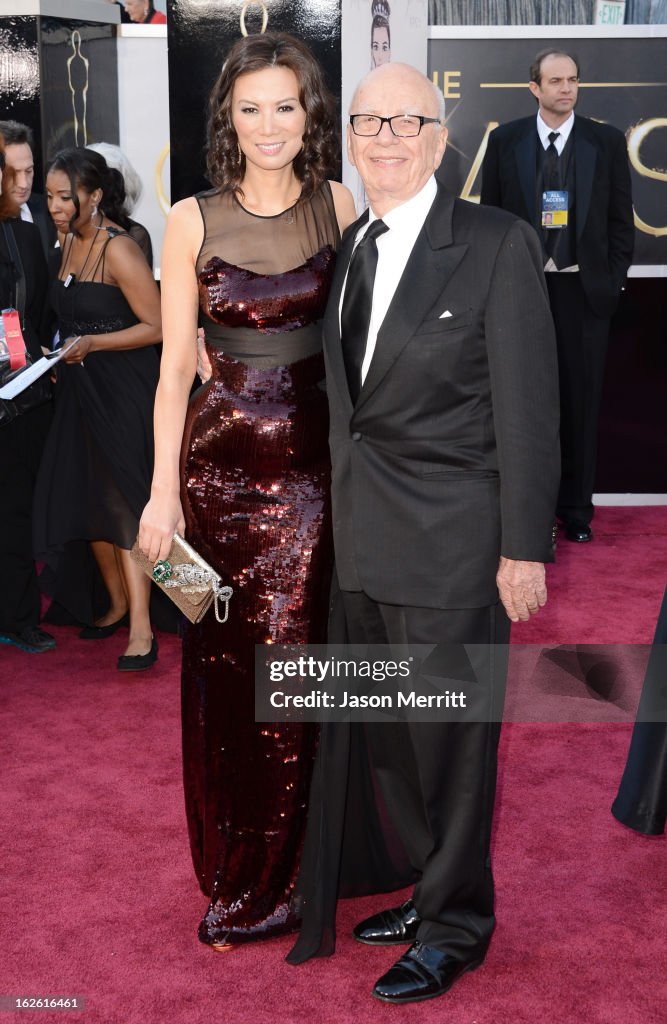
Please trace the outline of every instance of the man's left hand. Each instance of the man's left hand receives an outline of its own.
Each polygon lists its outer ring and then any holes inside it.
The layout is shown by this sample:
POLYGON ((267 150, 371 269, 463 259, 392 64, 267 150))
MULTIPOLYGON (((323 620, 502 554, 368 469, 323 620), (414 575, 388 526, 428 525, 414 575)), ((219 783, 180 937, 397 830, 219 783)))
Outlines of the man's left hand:
POLYGON ((496 580, 501 600, 511 622, 526 621, 542 607, 546 604, 547 594, 544 564, 540 562, 513 560, 501 556, 496 580))

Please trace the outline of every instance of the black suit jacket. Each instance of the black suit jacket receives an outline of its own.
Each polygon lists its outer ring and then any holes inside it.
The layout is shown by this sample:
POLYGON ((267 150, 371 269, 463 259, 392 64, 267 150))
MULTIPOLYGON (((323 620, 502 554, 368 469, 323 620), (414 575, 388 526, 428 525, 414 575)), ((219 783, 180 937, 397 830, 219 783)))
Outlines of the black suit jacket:
MULTIPOLYGON (((34 225, 19 219, 13 219, 6 222, 5 228, 13 233, 20 256, 26 287, 26 299, 24 329, 24 337, 26 348, 34 361, 42 357, 41 345, 49 345, 49 331, 48 284, 46 263, 43 254, 37 229, 34 225)), ((3 308, 13 306, 16 302, 15 281, 16 273, 3 231, 0 231, 0 300, 3 308)))
MULTIPOLYGON (((576 255, 582 287, 593 311, 600 317, 609 317, 613 313, 632 258, 634 239, 634 227, 630 176, 625 138, 617 128, 575 115, 573 138, 575 162, 576 255)), ((540 223, 536 182, 538 137, 535 115, 501 125, 490 134, 482 168, 481 203, 506 209, 539 229, 540 223)))
POLYGON ((324 326, 324 345, 331 418, 332 488, 336 566, 343 590, 362 590, 378 601, 418 607, 457 608, 483 607, 497 601, 495 578, 500 553, 514 559, 551 560, 551 531, 559 477, 557 367, 554 335, 541 265, 541 249, 534 231, 515 217, 453 198, 441 187, 414 247, 378 336, 372 363, 355 408, 349 394, 340 340, 339 309, 341 291, 360 220, 347 231, 340 251, 324 326))
POLYGON ((27 204, 33 218, 33 220, 39 231, 42 247, 47 261, 50 265, 50 255, 55 245, 57 238, 57 234, 55 226, 48 210, 46 199, 43 195, 33 192, 30 197, 27 204))

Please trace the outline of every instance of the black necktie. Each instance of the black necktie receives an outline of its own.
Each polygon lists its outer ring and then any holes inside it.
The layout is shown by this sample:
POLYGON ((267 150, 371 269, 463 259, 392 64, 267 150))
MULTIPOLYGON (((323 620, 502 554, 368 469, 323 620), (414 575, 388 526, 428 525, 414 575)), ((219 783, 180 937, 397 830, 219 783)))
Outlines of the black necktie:
POLYGON ((555 143, 556 139, 560 136, 559 132, 551 131, 548 136, 549 145, 546 149, 546 164, 545 168, 546 172, 546 187, 549 189, 560 189, 559 161, 558 152, 555 143))
MULTIPOLYGON (((544 185, 546 190, 561 190, 561 178, 558 152, 555 143, 560 133, 552 130, 548 135, 549 145, 546 149, 544 185)), ((550 258, 554 259, 561 231, 545 229, 545 251, 550 258)))
POLYGON ((389 230, 382 220, 374 220, 355 249, 349 266, 341 313, 341 340, 346 371, 351 398, 356 403, 361 387, 361 370, 366 348, 371 315, 373 290, 378 258, 376 238, 380 235, 389 230))

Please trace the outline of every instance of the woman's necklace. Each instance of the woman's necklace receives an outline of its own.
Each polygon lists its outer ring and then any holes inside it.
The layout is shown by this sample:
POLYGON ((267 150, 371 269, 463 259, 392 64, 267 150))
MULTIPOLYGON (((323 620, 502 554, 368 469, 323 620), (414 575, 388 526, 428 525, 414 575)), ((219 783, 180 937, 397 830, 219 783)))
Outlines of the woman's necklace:
MULTIPOLYGON (((93 232, 91 242, 82 265, 77 275, 71 271, 64 279, 63 282, 66 289, 76 282, 77 278, 81 282, 85 280, 84 274, 97 239, 97 232, 102 228, 103 216, 100 212, 100 223, 93 232)), ((74 243, 74 235, 72 234, 65 261, 62 272, 64 273, 69 264, 73 249, 74 243)))

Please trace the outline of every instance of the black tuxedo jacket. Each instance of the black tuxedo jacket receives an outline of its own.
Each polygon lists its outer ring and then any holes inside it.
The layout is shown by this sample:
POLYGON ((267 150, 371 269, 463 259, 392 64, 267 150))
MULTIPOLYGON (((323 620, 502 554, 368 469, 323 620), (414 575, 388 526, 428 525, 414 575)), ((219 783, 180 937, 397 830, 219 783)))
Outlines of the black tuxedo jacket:
MULTIPOLYGON (((42 357, 41 345, 49 345, 49 333, 48 284, 46 263, 41 247, 37 229, 34 225, 19 219, 13 219, 6 222, 6 229, 13 233, 20 256, 26 287, 26 298, 24 332, 26 348, 34 361, 42 357)), ((0 300, 2 308, 14 306, 16 301, 15 282, 16 275, 3 230, 0 232, 0 300)))
POLYGON ((33 192, 31 195, 27 205, 31 213, 35 224, 39 231, 42 247, 46 258, 51 266, 51 254, 57 239, 57 234, 55 226, 49 213, 47 203, 44 196, 33 192))
POLYGON ((376 601, 416 607, 465 608, 488 606, 498 600, 495 579, 500 553, 514 559, 551 560, 551 531, 559 477, 557 367, 554 334, 541 265, 541 247, 533 230, 515 217, 453 198, 441 187, 414 247, 378 335, 376 349, 357 403, 353 408, 348 388, 340 340, 339 301, 356 233, 367 214, 347 231, 341 247, 324 325, 324 345, 331 419, 332 489, 336 566, 342 590, 363 590, 376 601))
MULTIPOLYGON (((613 313, 632 258, 634 239, 634 227, 630 176, 625 138, 617 128, 575 115, 573 131, 575 165, 576 255, 583 290, 594 313, 601 317, 609 317, 613 313)), ((501 125, 490 134, 482 168, 481 203, 503 208, 539 228, 540 222, 536 181, 538 136, 535 115, 501 125)))

